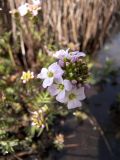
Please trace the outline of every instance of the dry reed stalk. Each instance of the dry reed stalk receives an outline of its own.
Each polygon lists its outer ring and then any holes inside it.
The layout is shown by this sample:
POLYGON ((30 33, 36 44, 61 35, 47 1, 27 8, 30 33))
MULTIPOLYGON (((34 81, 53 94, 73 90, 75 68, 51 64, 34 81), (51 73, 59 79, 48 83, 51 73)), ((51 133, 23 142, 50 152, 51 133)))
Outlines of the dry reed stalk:
MULTIPOLYGON (((14 43, 16 43, 17 37, 16 32, 16 28, 15 15, 13 14, 11 15, 12 19, 11 17, 12 25, 12 29, 13 39, 14 43)), ((11 11, 15 9, 15 5, 13 0, 9 0, 10 8, 11 11)))
POLYGON ((109 30, 110 25, 112 22, 112 18, 118 9, 119 0, 59 0, 46 0, 46 3, 43 3, 43 10, 44 24, 46 27, 50 27, 50 28, 54 34, 57 41, 61 42, 63 44, 67 44, 71 42, 75 44, 79 44, 80 49, 89 52, 93 51, 99 48, 102 44, 105 37, 109 30))
MULTIPOLYGON (((33 42, 34 44, 34 39, 32 38, 32 34, 30 30, 31 24, 31 22, 30 22, 25 19, 23 18, 25 17, 20 17, 20 23, 22 27, 19 31, 20 33, 20 37, 21 47, 22 45, 21 50, 23 57, 25 68, 28 68, 28 64, 29 66, 33 65, 35 59, 35 55, 33 49, 34 49, 33 44, 34 46, 33 42), (25 50, 25 45, 27 49, 27 53, 25 50), (26 60, 27 57, 27 62, 26 60)), ((10 7, 12 6, 11 10, 14 9, 16 9, 17 8, 21 5, 21 0, 14 0, 14 3, 13 0, 11 0, 14 5, 14 8, 13 7, 13 5, 10 5, 10 7)), ((27 1, 25 0, 23 1, 22 2, 22 3, 26 2, 30 2, 30 0, 27 1)), ((9 3, 11 4, 10 1, 9 3)), ((14 18, 13 16, 12 19, 14 18)), ((12 28, 13 30, 13 25, 12 28)))

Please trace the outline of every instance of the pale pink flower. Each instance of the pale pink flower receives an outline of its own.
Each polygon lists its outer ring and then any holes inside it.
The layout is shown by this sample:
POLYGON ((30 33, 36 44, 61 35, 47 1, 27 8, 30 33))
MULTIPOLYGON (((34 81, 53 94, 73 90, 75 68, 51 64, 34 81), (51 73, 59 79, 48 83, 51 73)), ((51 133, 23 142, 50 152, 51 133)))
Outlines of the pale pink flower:
POLYGON ((66 93, 66 96, 63 98, 59 99, 59 102, 64 103, 66 103, 68 107, 68 109, 72 109, 77 107, 81 107, 82 103, 81 105, 81 100, 85 99, 84 87, 79 87, 81 88, 76 89, 78 88, 75 88, 66 93))
POLYGON ((38 14, 38 10, 32 10, 32 14, 33 16, 37 16, 38 14))
POLYGON ((60 98, 60 100, 63 99, 65 97, 66 91, 70 91, 72 89, 72 85, 70 81, 65 79, 64 81, 62 78, 58 78, 60 79, 55 79, 54 85, 53 83, 49 88, 48 86, 48 92, 53 96, 57 95, 56 98, 56 99, 58 102, 60 98))
POLYGON ((79 57, 85 57, 86 56, 85 53, 77 51, 71 52, 69 52, 69 48, 66 50, 61 50, 57 51, 54 55, 53 53, 53 57, 54 57, 60 60, 64 61, 64 59, 68 59, 74 61, 72 62, 76 61, 79 57))
POLYGON ((32 3, 35 5, 41 5, 41 0, 32 0, 32 3))
POLYGON ((53 57, 58 58, 56 59, 65 60, 63 59, 68 58, 69 54, 68 52, 69 50, 68 48, 65 52, 65 50, 61 50, 57 51, 54 55, 53 53, 53 57))
POLYGON ((27 3, 23 4, 22 5, 18 7, 18 12, 19 12, 21 16, 25 16, 27 14, 29 10, 29 4, 27 3))
POLYGON ((56 62, 52 64, 47 68, 49 69, 45 68, 42 68, 41 73, 40 71, 40 75, 39 73, 37 77, 41 79, 44 79, 43 83, 43 87, 45 88, 52 85, 53 84, 53 80, 56 79, 57 79, 61 78, 64 72, 61 68, 57 63, 58 62, 56 62))

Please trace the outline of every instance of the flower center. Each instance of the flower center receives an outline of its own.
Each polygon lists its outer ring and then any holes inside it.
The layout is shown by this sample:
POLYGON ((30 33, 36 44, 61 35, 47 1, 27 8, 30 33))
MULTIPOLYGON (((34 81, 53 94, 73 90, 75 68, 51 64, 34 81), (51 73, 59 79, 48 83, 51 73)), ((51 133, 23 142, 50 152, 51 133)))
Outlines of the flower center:
POLYGON ((58 88, 60 89, 58 90, 64 90, 64 85, 63 84, 59 84, 58 88))
POLYGON ((73 55, 73 53, 71 52, 68 54, 73 55))
POLYGON ((53 77, 53 73, 52 72, 48 72, 48 77, 51 77, 49 78, 53 77))
POLYGON ((76 95, 74 93, 70 93, 72 94, 69 94, 69 99, 72 100, 76 98, 76 95))

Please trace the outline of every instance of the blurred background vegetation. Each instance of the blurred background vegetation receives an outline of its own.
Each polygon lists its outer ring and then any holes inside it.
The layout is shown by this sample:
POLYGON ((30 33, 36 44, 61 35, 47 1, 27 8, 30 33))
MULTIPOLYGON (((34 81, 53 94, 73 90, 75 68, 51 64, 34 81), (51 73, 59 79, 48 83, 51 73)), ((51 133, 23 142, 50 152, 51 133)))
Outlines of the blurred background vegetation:
MULTIPOLYGON (((5 31, 10 32, 10 36, 6 37, 9 42, 14 46, 13 48, 14 56, 18 56, 21 51, 20 46, 24 43, 27 60, 27 64, 32 65, 36 60, 36 52, 40 48, 45 52, 49 52, 51 45, 68 47, 72 49, 79 49, 86 52, 86 53, 91 55, 95 54, 97 49, 98 49, 102 46, 105 39, 107 37, 111 34, 111 29, 113 33, 116 30, 118 23, 115 22, 119 20, 119 14, 120 4, 119 0, 95 0, 97 1, 92 0, 86 1, 88 0, 63 0, 59 1, 51 0, 43 0, 42 7, 38 17, 34 19, 34 25, 31 19, 22 18, 18 19, 17 24, 15 19, 14 14, 10 15, 9 11, 18 8, 22 2, 19 0, 11 0, 9 1, 5 0, 0 2, 1 8, 4 9, 0 11, 1 19, 1 24, 0 26, 1 36, 5 31), (21 27, 21 29, 18 28, 21 27)), ((30 2, 29 0, 25 2, 30 2)))

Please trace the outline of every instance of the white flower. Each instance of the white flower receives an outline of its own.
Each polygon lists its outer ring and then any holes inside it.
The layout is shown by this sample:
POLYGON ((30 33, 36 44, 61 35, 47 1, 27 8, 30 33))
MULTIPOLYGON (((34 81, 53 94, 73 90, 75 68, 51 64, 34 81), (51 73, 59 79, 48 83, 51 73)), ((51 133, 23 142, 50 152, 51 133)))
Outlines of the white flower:
POLYGON ((73 52, 71 52, 69 53, 71 57, 75 56, 76 57, 85 57, 87 55, 83 52, 75 51, 73 52))
POLYGON ((81 105, 81 100, 85 99, 84 87, 80 87, 79 89, 75 88, 74 89, 69 91, 70 92, 67 92, 65 97, 63 98, 58 100, 62 103, 67 103, 68 109, 72 109, 77 107, 81 107, 82 103, 81 105))
POLYGON ((41 0, 32 0, 32 3, 35 5, 40 5, 41 4, 41 0))
POLYGON ((64 72, 61 68, 57 63, 58 62, 56 62, 52 64, 47 68, 49 69, 45 68, 42 68, 40 75, 39 73, 37 77, 41 79, 44 79, 43 83, 43 87, 45 88, 52 85, 53 84, 53 80, 56 79, 62 78, 60 77, 62 76, 64 72))
POLYGON ((63 59, 68 58, 69 54, 68 52, 69 50, 68 48, 65 52, 65 50, 61 50, 57 51, 54 55, 53 53, 53 57, 58 58, 56 59, 65 60, 63 59))
POLYGON ((81 57, 85 57, 86 56, 85 53, 77 51, 73 51, 75 52, 69 52, 69 54, 67 58, 73 62, 75 62, 81 57))
POLYGON ((85 57, 87 55, 83 52, 75 51, 74 52, 70 52, 69 55, 68 59, 73 60, 71 61, 76 61, 76 59, 78 59, 80 57, 85 57))
POLYGON ((29 4, 28 3, 24 3, 26 4, 22 4, 19 8, 18 6, 18 12, 19 12, 21 16, 25 16, 28 12, 29 10, 29 6, 28 8, 29 4))
POLYGON ((85 53, 77 51, 71 52, 69 52, 69 48, 65 51, 66 50, 61 50, 57 51, 54 55, 53 53, 53 57, 54 57, 63 61, 64 61, 65 58, 73 61, 75 60, 75 62, 77 58, 78 59, 80 57, 85 57, 86 56, 85 53))
POLYGON ((53 96, 57 95, 56 98, 57 101, 59 101, 65 97, 65 95, 66 91, 70 91, 72 89, 72 85, 70 81, 65 79, 64 81, 61 77, 60 79, 55 79, 55 82, 57 82, 53 84, 49 87, 48 88, 49 93, 53 96))
POLYGON ((29 81, 34 78, 34 72, 32 72, 28 70, 29 71, 25 72, 23 71, 21 78, 21 79, 23 82, 24 83, 28 82, 29 81))
POLYGON ((33 16, 37 16, 38 14, 38 10, 32 10, 32 14, 33 16))

